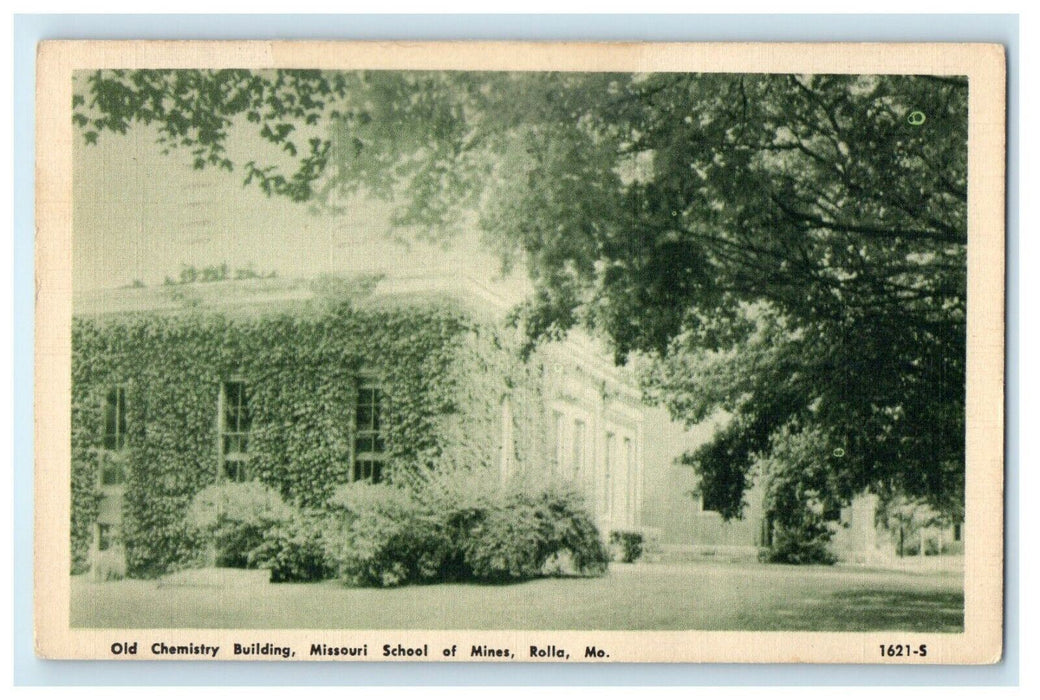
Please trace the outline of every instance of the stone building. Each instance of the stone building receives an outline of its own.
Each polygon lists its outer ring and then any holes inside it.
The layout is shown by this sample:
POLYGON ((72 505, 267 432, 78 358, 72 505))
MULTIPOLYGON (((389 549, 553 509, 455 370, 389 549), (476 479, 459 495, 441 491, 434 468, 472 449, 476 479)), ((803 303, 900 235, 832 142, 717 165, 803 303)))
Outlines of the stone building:
POLYGON ((248 280, 97 291, 75 296, 73 329, 72 526, 73 571, 83 571, 103 552, 124 552, 130 575, 156 575, 191 560, 196 553, 183 517, 193 495, 212 482, 258 479, 278 488, 287 498, 304 505, 318 505, 338 484, 353 480, 389 481, 401 469, 461 464, 498 470, 504 481, 523 471, 542 473, 571 482, 580 489, 603 534, 640 527, 643 497, 644 410, 637 387, 586 338, 576 334, 521 357, 517 332, 503 322, 509 304, 475 280, 445 275, 304 281, 248 280))
MULTIPOLYGON (((216 481, 260 479, 302 505, 317 505, 339 484, 354 480, 385 480, 401 468, 462 464, 496 470, 504 481, 522 472, 548 475, 577 485, 604 536, 615 530, 638 530, 653 537, 664 554, 752 557, 770 541, 760 485, 749 490, 744 517, 726 522, 698 490, 694 472, 673 460, 711 437, 711 423, 686 431, 661 409, 646 406, 627 371, 614 365, 593 341, 577 332, 521 358, 517 332, 503 322, 511 305, 488 286, 462 276, 421 275, 309 281, 262 279, 105 290, 74 297, 72 441, 72 570, 85 571, 102 552, 125 552, 131 575, 155 575, 192 559, 193 545, 182 524, 193 494, 216 481)), ((873 562, 923 550, 960 551, 962 526, 909 523, 904 532, 878 527, 876 498, 866 494, 832 515, 834 551, 845 561, 873 562)))

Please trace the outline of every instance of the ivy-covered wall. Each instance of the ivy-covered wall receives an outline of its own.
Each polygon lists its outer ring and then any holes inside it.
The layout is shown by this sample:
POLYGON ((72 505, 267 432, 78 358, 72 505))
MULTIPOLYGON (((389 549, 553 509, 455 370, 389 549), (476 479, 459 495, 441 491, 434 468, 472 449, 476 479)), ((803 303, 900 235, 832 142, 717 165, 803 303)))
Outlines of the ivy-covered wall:
POLYGON ((544 395, 543 368, 537 352, 526 362, 519 360, 519 339, 513 337, 513 332, 493 325, 476 325, 468 329, 455 353, 455 362, 450 366, 456 411, 447 417, 442 427, 444 432, 444 460, 450 463, 499 468, 503 448, 512 451, 513 470, 545 470, 548 465, 548 419, 544 395), (512 443, 504 445, 502 430, 506 416, 512 421, 512 443), (510 406, 504 413, 503 405, 506 401, 510 406))
POLYGON ((509 332, 475 318, 457 305, 435 302, 362 309, 345 302, 319 311, 231 317, 197 310, 171 314, 133 314, 74 319, 72 339, 72 570, 85 569, 99 500, 98 469, 105 395, 115 384, 126 388, 126 477, 122 524, 128 571, 133 576, 154 576, 199 560, 203 550, 184 523, 184 513, 196 493, 219 477, 217 404, 221 383, 233 378, 247 382, 251 418, 250 471, 296 504, 320 507, 336 486, 351 480, 355 400, 360 377, 377 381, 385 395, 386 478, 392 480, 412 469, 494 465, 500 457, 502 401, 509 394, 515 418, 518 462, 541 462, 535 425, 543 419, 536 368, 520 361, 509 340, 509 332))

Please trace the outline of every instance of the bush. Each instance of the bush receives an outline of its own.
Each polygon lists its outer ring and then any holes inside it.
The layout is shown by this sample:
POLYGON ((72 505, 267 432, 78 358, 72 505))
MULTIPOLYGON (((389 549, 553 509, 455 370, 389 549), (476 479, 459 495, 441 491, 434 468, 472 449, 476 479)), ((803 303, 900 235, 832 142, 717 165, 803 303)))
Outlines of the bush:
POLYGON ((541 576, 552 558, 567 554, 577 572, 585 574, 603 573, 608 557, 592 519, 585 510, 580 495, 562 487, 531 488, 518 483, 504 488, 492 476, 458 472, 432 476, 406 488, 358 483, 339 488, 331 503, 339 512, 339 532, 332 550, 340 574, 349 584, 385 586, 455 580, 510 581, 541 576))
POLYGON ((533 498, 539 509, 543 537, 539 556, 544 562, 554 555, 568 554, 576 572, 581 574, 600 575, 606 571, 609 556, 592 518, 585 506, 583 496, 568 486, 549 485, 536 492, 533 498))
POLYGON ((330 548, 330 553, 342 578, 347 582, 356 585, 393 586, 409 582, 433 581, 441 577, 451 544, 442 522, 424 508, 411 489, 363 482, 356 482, 339 488, 331 500, 331 505, 340 511, 340 525, 337 540, 330 548))
POLYGON ((521 489, 508 489, 478 518, 474 518, 467 528, 459 529, 459 540, 462 545, 462 560, 471 577, 480 580, 504 581, 531 578, 544 573, 548 562, 566 555, 576 573, 587 574, 604 572, 608 558, 598 532, 579 495, 571 490, 551 488, 530 493, 521 489))
POLYGON ((612 549, 616 551, 617 555, 614 559, 626 563, 632 563, 639 559, 643 553, 643 545, 644 539, 642 533, 631 531, 616 530, 611 532, 610 537, 610 542, 612 549))
POLYGON ((800 527, 778 526, 774 528, 772 545, 760 555, 760 560, 771 563, 802 564, 834 564, 838 559, 830 549, 831 533, 825 523, 812 521, 809 517, 800 527))
POLYGON ((267 531, 261 544, 248 554, 249 564, 258 568, 269 568, 271 572, 271 582, 306 582, 324 580, 335 576, 335 566, 329 555, 327 531, 329 520, 317 512, 294 513, 287 521, 276 524, 267 531))
POLYGON ((192 502, 187 515, 189 525, 216 551, 216 565, 245 568, 250 565, 250 553, 260 547, 269 531, 275 526, 288 520, 293 513, 276 491, 257 482, 227 483, 210 486, 199 492, 192 502))
POLYGON ((515 498, 509 503, 488 503, 485 507, 475 508, 468 504, 459 503, 450 515, 451 531, 456 533, 459 554, 457 571, 460 577, 491 581, 504 581, 531 578, 540 574, 544 561, 542 557, 542 541, 544 537, 539 516, 533 503, 521 498, 515 498))

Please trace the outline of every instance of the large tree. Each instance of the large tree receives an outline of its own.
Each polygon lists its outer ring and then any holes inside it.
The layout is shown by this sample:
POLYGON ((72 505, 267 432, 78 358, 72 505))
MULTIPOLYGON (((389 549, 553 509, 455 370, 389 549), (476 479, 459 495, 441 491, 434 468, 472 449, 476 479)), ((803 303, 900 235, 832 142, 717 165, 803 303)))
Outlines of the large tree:
POLYGON ((526 264, 536 292, 518 315, 533 340, 584 324, 610 341, 619 362, 638 356, 648 394, 691 425, 719 412, 728 418, 713 440, 686 458, 727 516, 737 516, 756 467, 806 502, 838 503, 863 490, 925 499, 951 515, 962 507, 964 472, 967 82, 959 77, 811 75, 250 71, 104 71, 82 76, 74 101, 74 118, 88 144, 105 131, 126 132, 141 122, 157 127, 162 147, 202 168, 221 167, 274 194, 333 208, 357 192, 394 201, 396 222, 433 236, 474 220, 509 264, 526 264), (226 148, 231 131, 251 128, 285 158, 234 163, 226 148))

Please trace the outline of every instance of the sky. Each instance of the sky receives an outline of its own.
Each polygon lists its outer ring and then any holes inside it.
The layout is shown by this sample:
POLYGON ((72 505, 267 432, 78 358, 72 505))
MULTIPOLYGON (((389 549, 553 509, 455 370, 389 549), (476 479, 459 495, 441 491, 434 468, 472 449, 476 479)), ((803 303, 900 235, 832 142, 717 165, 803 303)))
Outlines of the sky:
MULTIPOLYGON (((244 188, 242 171, 193 170, 188 152, 161 153, 154 128, 136 125, 125 135, 102 133, 95 147, 77 139, 74 149, 73 284, 75 292, 124 286, 138 280, 149 286, 161 284, 166 275, 176 279, 183 265, 205 266, 226 263, 232 270, 250 265, 259 272, 275 271, 282 278, 309 278, 328 273, 388 272, 401 271, 459 272, 485 281, 508 297, 522 295, 527 285, 521 273, 502 280, 497 257, 481 248, 477 231, 453 231, 451 248, 421 243, 404 244, 389 226, 389 206, 357 197, 344 215, 316 214, 305 204, 295 203, 283 197, 267 197, 254 184, 244 188)), ((228 142, 232 159, 239 163, 251 160, 262 147, 244 131, 228 142)))

